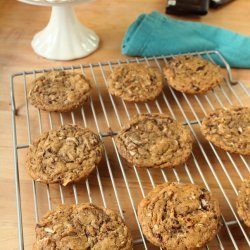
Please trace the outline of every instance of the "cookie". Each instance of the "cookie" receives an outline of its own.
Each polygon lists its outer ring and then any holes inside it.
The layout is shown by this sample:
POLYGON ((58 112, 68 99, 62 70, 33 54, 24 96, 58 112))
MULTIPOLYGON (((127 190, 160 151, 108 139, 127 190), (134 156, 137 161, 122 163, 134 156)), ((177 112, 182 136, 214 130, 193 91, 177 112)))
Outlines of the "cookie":
POLYGON ((233 153, 237 153, 245 155, 250 155, 250 108, 246 107, 231 107, 227 109, 217 109, 209 114, 204 118, 202 122, 201 131, 205 138, 210 141, 215 145, 223 149, 233 153))
POLYGON ((237 211, 239 216, 249 228, 250 226, 250 175, 248 178, 243 181, 239 190, 237 200, 236 198, 236 203, 237 211))
POLYGON ((163 71, 169 85, 178 91, 190 94, 194 94, 205 93, 223 82, 224 80, 220 67, 206 60, 199 57, 189 55, 187 56, 181 55, 169 60, 165 67, 163 71))
POLYGON ((28 86, 28 98, 31 104, 39 109, 52 112, 65 112, 73 110, 79 107, 85 103, 90 95, 91 90, 91 86, 89 80, 85 78, 82 74, 70 72, 62 71, 53 71, 46 73, 32 81, 28 86))
POLYGON ((107 249, 122 250, 128 250, 132 249, 132 239, 130 231, 123 221, 121 217, 111 210, 94 205, 92 204, 84 203, 79 205, 61 205, 55 210, 48 212, 38 223, 36 227, 36 241, 33 247, 34 250, 50 249, 59 250, 63 249, 82 250, 92 249, 93 250, 103 250, 107 249))
POLYGON ((119 152, 127 161, 140 167, 151 167, 156 168, 173 167, 183 163, 187 160, 192 150, 193 139, 188 128, 185 128, 170 117, 164 114, 153 113, 155 114, 142 114, 137 116, 127 125, 120 131, 115 139, 117 147, 119 152))
POLYGON ((58 128, 44 133, 30 145, 27 156, 26 165, 27 172, 34 180, 45 183, 61 183, 65 186, 69 183, 78 181, 88 176, 95 168, 102 158, 103 150, 103 145, 98 136, 87 128, 82 128, 76 125, 65 125, 58 128))
POLYGON ((221 214, 218 202, 206 189, 190 183, 166 183, 157 186, 139 203, 138 210, 138 217, 143 232, 147 239, 153 244, 164 249, 194 249, 203 247, 208 242, 214 238, 221 226, 221 214))
POLYGON ((117 66, 110 75, 108 81, 108 89, 111 94, 122 98, 123 100, 135 102, 143 102, 155 99, 161 92, 163 87, 163 83, 161 75, 158 71, 150 67, 140 64, 127 64, 125 65, 117 66))

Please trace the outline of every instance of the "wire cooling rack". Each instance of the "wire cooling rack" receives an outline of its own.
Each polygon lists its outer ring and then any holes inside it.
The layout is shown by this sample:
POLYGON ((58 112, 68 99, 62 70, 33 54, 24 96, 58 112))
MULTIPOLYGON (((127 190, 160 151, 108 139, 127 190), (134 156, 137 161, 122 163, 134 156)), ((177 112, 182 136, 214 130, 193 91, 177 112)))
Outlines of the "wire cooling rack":
POLYGON ((207 249, 250 249, 249 231, 239 219, 235 207, 235 201, 241 181, 250 174, 249 158, 241 155, 231 154, 215 147, 201 136, 199 127, 204 116, 215 108, 236 105, 240 106, 249 105, 249 92, 242 82, 233 81, 230 67, 220 53, 216 51, 208 51, 194 54, 198 56, 205 56, 210 60, 215 59, 225 66, 225 82, 205 95, 187 95, 175 91, 166 84, 162 93, 156 100, 146 103, 132 104, 112 96, 107 91, 107 77, 116 65, 127 63, 142 63, 157 68, 161 71, 163 66, 170 57, 157 57, 136 59, 112 62, 103 62, 92 64, 58 68, 55 70, 70 70, 83 73, 92 81, 94 90, 89 102, 79 110, 68 113, 49 113, 38 110, 29 104, 27 98, 27 83, 50 69, 26 71, 12 75, 10 83, 11 91, 13 138, 14 152, 14 165, 16 185, 16 193, 19 241, 19 249, 29 248, 35 240, 35 234, 34 227, 40 216, 59 204, 64 203, 92 202, 98 205, 111 208, 119 213, 131 229, 134 241, 134 249, 158 249, 149 243, 144 237, 138 221, 137 212, 137 206, 140 201, 154 186, 163 182, 172 181, 190 182, 205 186, 209 190, 218 198, 221 205, 223 226, 215 239, 206 246, 207 249), (85 181, 65 187, 58 184, 46 185, 30 180, 24 169, 25 154, 30 143, 41 133, 66 123, 78 124, 89 128, 98 133, 105 146, 105 152, 102 162, 90 176, 85 181), (193 151, 189 160, 181 166, 171 169, 138 169, 134 166, 130 166, 118 153, 114 138, 117 132, 132 116, 142 112, 162 112, 167 113, 190 128, 195 140, 193 151))

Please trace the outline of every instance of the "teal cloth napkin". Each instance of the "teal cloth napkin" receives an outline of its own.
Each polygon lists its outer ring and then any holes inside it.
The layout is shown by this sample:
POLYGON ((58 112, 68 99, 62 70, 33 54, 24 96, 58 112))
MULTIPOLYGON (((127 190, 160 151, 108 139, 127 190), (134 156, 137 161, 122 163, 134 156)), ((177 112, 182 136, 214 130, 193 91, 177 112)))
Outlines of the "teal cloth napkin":
MULTIPOLYGON (((158 56, 210 50, 219 50, 221 53, 232 67, 245 68, 250 68, 250 37, 244 36, 225 29, 215 27, 195 22, 191 22, 175 20, 168 17, 157 12, 153 12, 150 14, 142 14, 137 19, 129 28, 123 41, 122 48, 122 53, 127 55, 136 56, 158 56)), ((218 58, 214 57, 217 63, 219 63, 218 58)))

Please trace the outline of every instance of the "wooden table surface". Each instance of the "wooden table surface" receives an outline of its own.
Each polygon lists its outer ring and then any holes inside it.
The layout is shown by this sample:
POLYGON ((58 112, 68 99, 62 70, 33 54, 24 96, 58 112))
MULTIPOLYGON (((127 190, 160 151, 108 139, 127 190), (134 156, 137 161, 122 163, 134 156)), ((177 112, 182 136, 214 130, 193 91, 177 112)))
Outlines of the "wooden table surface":
MULTIPOLYGON (((164 12, 166 1, 162 0, 98 0, 79 5, 75 8, 81 21, 87 26, 94 29, 101 39, 100 48, 93 54, 85 58, 73 61, 64 62, 47 60, 35 54, 30 45, 33 35, 44 27, 48 21, 50 14, 50 9, 47 7, 39 7, 21 3, 13 0, 0 0, 0 7, 0 118, 0 209, 1 213, 0 220, 0 249, 18 249, 18 244, 15 187, 13 164, 11 117, 11 108, 9 86, 9 78, 12 73, 37 68, 45 68, 55 66, 62 66, 83 63, 88 63, 125 58, 121 53, 120 46, 124 35, 129 25, 142 12, 148 13, 154 10, 164 12)), ((246 35, 250 35, 249 22, 250 24, 250 0, 238 0, 225 7, 217 10, 211 10, 207 16, 194 18, 192 20, 198 21, 230 29, 246 35)), ((20 174, 22 193, 22 205, 23 211, 25 243, 26 249, 30 249, 34 240, 34 229, 35 223, 32 188, 31 181, 23 169, 24 153, 20 153, 20 174)), ((129 208, 128 196, 122 193, 126 193, 125 186, 121 184, 118 189, 122 198, 123 203, 126 214, 125 218, 132 216, 131 205, 129 208)), ((250 70, 237 69, 233 71, 234 78, 241 79, 248 88, 250 80, 250 70)), ((39 201, 41 205, 40 215, 48 210, 48 205, 46 200, 45 187, 38 186, 38 192, 41 196, 39 201)), ((236 230, 234 237, 242 250, 248 248, 242 235, 236 230)), ((134 236, 138 237, 138 230, 134 222, 131 222, 132 231, 134 236)), ((228 198, 234 200, 235 194, 228 184, 228 198)), ((20 116, 20 131, 25 130, 25 134, 27 129, 25 124, 20 116)), ((236 176, 233 180, 237 189, 239 188, 240 180, 236 176)), ((17 88, 17 98, 22 95, 23 89, 17 88)), ((226 249, 234 249, 229 239, 228 246, 225 242, 226 249)), ((226 167, 229 159, 224 156, 223 161, 226 167)), ((145 183, 146 188, 150 189, 149 183, 145 179, 145 183)), ((210 249, 217 249, 216 244, 212 244, 210 249)), ((243 175, 247 176, 247 171, 243 171, 243 175)), ((224 213, 228 213, 226 204, 224 213)), ((137 246, 136 249, 142 249, 142 246, 137 246)), ((105 175, 104 178, 104 184, 110 185, 105 182, 105 175)), ((71 196, 73 191, 68 191, 71 196)), ((68 202, 72 201, 69 196, 68 202)), ((213 187, 213 182, 211 178, 211 184, 213 187)), ((20 114, 22 117, 22 107, 20 114)), ((52 188, 52 193, 56 191, 52 188)), ((214 185, 216 194, 216 185, 214 185)), ((137 196, 141 198, 141 194, 137 196)))

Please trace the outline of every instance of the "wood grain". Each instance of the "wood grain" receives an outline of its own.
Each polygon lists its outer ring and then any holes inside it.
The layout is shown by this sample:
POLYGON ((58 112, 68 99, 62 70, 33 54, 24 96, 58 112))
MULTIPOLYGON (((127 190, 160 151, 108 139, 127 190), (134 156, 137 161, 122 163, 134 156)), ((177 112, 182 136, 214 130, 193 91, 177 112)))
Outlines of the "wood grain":
MULTIPOLYGON (((146 1, 142 0, 97 0, 76 6, 77 13, 81 21, 87 26, 94 29, 101 38, 101 45, 97 52, 86 58, 68 62, 50 61, 36 55, 32 50, 30 42, 34 34, 47 24, 50 13, 50 9, 46 7, 38 7, 24 4, 11 0, 1 0, 0 5, 0 75, 1 79, 0 104, 0 164, 1 168, 0 175, 0 207, 2 215, 0 219, 0 249, 18 249, 18 244, 15 187, 13 165, 10 94, 9 89, 9 78, 12 73, 37 68, 46 68, 54 66, 63 66, 75 64, 97 62, 125 58, 120 51, 120 46, 124 35, 130 23, 142 12, 150 13, 153 9, 164 13, 165 1, 155 0, 146 1)), ((250 18, 250 0, 238 0, 219 10, 212 10, 207 16, 195 18, 184 18, 227 28, 250 36, 249 24, 250 18)), ((33 201, 32 184, 29 177, 24 170, 25 149, 20 151, 18 155, 19 159, 25 243, 26 249, 31 249, 34 238, 35 215, 33 201)), ((140 237, 129 198, 112 142, 111 138, 105 138, 111 169, 117 184, 117 191, 121 202, 121 206, 125 213, 125 218, 131 228, 135 239, 140 237)), ((20 77, 15 79, 15 89, 18 113, 16 117, 17 121, 18 143, 29 143, 26 120, 25 102, 23 96, 23 79, 20 77)), ((222 210, 226 220, 233 220, 233 215, 229 208, 207 163, 201 156, 200 148, 196 144, 193 151, 198 157, 199 162, 212 190, 221 202, 222 210)), ((222 168, 208 144, 201 139, 212 165, 216 171, 230 201, 234 204, 235 193, 222 168)), ((100 168, 101 180, 108 206, 118 211, 117 204, 110 179, 110 174, 104 159, 100 168)), ((139 185, 133 169, 122 159, 136 207, 142 196, 139 185)), ((218 150, 225 167, 228 171, 236 188, 240 186, 240 178, 230 162, 227 155, 222 151, 218 150)), ((48 209, 46 187, 38 183, 37 190, 39 209, 39 215, 43 215, 48 209)), ((90 176, 90 187, 93 201, 102 206, 102 199, 96 174, 90 176)), ((113 120, 115 114, 105 89, 101 74, 97 72, 98 77, 97 81, 101 83, 101 91, 105 100, 105 106, 110 109, 109 117, 113 120)), ((240 249, 248 249, 244 237, 236 224, 230 227, 240 249)), ((38 119, 36 111, 30 106, 31 122, 31 139, 39 135, 38 119)), ((249 88, 250 78, 250 70, 234 69, 233 74, 236 79, 241 79, 249 88)), ((61 202, 58 185, 52 185, 50 189, 52 205, 53 207, 61 202)), ((146 193, 152 188, 148 174, 145 170, 138 170, 146 193)), ((193 160, 189 159, 188 166, 196 183, 203 183, 193 160)), ((77 184, 77 189, 79 196, 79 202, 88 201, 85 183, 77 184)), ((220 234, 221 239, 226 249, 234 249, 224 226, 220 234)), ((74 202, 73 187, 66 187, 63 191, 67 203, 74 202)), ((171 97, 171 93, 166 89, 166 95, 174 106, 178 119, 185 121, 177 105, 171 97)), ((108 126, 101 111, 97 113, 101 131, 108 131, 108 126)), ((91 108, 87 105, 86 114, 89 118, 89 126, 96 130, 91 108)), ((150 172, 157 184, 164 181, 160 171, 154 170, 150 172)), ((182 181, 189 181, 185 168, 181 166, 177 171, 182 181)), ((115 99, 121 113, 122 123, 126 122, 127 118, 121 102, 115 99)), ((43 130, 50 129, 47 113, 42 113, 43 130)), ((240 166, 243 176, 249 175, 238 156, 233 156, 235 160, 240 166)), ((198 117, 202 118, 203 114, 196 101, 191 98, 191 102, 197 111, 198 117)), ((101 104, 98 98, 95 94, 93 100, 97 110, 101 110, 101 104)), ((166 169, 166 174, 169 180, 176 180, 174 172, 166 169)), ((185 110, 190 120, 196 119, 185 103, 185 110)), ((159 102, 164 112, 168 111, 163 99, 159 98, 159 102)), ((77 123, 82 123, 81 113, 76 111, 75 115, 77 123)), ((52 115, 53 123, 56 127, 60 121, 58 116, 52 115)), ((217 241, 213 241, 210 245, 211 249, 218 249, 217 241)), ((119 130, 119 124, 112 120, 112 128, 119 130)), ((136 113, 134 106, 128 105, 130 112, 136 113)), ((71 116, 65 115, 65 122, 71 122, 71 116)), ((249 100, 244 97, 242 101, 249 106, 249 100)), ((134 249, 143 249, 142 245, 137 245, 134 249)), ((193 126, 199 137, 198 127, 193 126)), ((140 106, 141 110, 146 112, 145 106, 140 106)), ((91 71, 86 72, 91 78, 91 71)), ((152 110, 157 110, 154 104, 152 110)), ((155 249, 150 245, 148 249, 155 249)), ((28 81, 34 76, 29 76, 28 81)), ((213 100, 214 96, 208 96, 213 100)), ((182 105, 186 102, 182 99, 182 105)), ((104 71, 108 73, 108 68, 104 71)))

